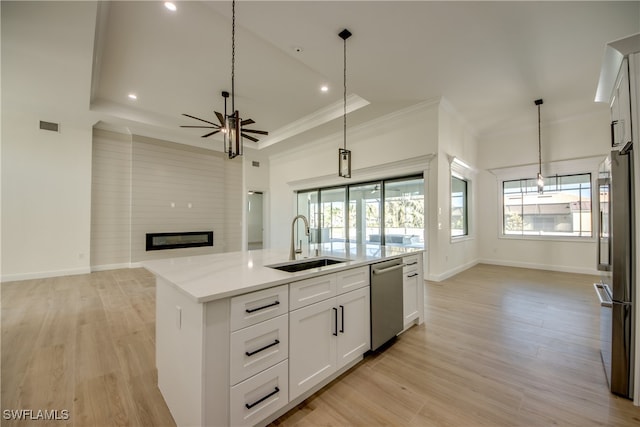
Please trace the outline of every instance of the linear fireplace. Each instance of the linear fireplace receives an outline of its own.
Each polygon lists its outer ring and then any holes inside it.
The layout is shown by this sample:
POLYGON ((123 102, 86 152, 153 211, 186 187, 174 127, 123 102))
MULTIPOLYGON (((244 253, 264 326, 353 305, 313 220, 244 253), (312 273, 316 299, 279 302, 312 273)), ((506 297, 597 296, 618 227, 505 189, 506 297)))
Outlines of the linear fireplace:
POLYGON ((197 232, 175 232, 153 233, 146 233, 146 251, 163 250, 168 249, 185 248, 194 247, 213 246, 213 231, 201 231, 197 232))

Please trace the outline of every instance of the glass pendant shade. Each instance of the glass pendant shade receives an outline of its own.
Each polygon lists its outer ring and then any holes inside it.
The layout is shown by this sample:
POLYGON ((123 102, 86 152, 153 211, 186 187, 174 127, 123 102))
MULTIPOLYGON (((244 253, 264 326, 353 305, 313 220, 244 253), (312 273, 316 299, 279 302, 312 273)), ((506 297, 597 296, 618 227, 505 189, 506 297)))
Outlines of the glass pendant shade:
POLYGON ((538 193, 543 193, 544 187, 544 181, 543 177, 541 173, 538 173, 537 176, 537 183, 538 193))
POLYGON ((339 148, 339 177, 351 178, 351 151, 343 148, 339 148))

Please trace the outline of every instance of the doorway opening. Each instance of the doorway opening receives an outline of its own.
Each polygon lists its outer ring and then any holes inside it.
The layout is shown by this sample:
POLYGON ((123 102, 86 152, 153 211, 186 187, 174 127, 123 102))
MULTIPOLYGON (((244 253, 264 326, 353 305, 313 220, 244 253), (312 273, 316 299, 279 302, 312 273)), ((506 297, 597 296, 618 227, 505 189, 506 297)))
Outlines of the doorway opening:
POLYGON ((264 207, 263 198, 263 193, 259 191, 249 191, 247 195, 247 249, 252 250, 263 249, 264 245, 263 211, 264 207))

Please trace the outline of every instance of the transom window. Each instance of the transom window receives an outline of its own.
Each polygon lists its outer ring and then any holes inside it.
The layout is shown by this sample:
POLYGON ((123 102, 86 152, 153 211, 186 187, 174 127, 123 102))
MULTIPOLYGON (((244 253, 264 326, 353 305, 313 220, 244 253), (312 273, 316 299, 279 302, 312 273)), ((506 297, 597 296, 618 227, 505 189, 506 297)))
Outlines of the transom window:
POLYGON ((503 236, 553 236, 592 237, 591 192, 591 173, 571 175, 559 175, 544 178, 544 189, 543 193, 538 193, 536 179, 523 179, 503 181, 503 236))

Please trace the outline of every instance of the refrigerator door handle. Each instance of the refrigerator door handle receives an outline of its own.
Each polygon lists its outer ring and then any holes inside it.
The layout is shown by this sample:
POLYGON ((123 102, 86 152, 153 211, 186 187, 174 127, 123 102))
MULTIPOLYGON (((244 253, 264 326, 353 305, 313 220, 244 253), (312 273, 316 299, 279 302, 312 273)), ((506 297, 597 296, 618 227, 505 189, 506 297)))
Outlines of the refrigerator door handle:
POLYGON ((603 283, 594 283, 594 287, 598 296, 601 306, 608 307, 612 307, 612 301, 609 290, 607 285, 603 283))

